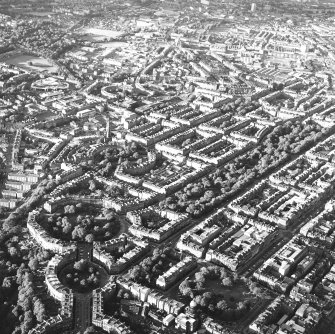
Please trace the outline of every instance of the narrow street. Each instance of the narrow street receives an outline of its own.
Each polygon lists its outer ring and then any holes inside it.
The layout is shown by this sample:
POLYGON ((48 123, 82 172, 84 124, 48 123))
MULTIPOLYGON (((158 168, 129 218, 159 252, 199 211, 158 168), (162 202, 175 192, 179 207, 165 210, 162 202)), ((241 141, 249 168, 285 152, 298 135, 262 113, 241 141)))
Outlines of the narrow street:
MULTIPOLYGON (((80 332, 83 333, 87 327, 91 326, 91 306, 92 292, 84 293, 74 292, 74 332, 76 333, 80 332)), ((84 260, 91 261, 92 257, 92 248, 93 248, 92 244, 84 243, 79 243, 78 246, 77 260, 84 260)))
POLYGON ((74 332, 76 333, 81 332, 81 333, 85 331, 85 329, 91 325, 91 302, 92 292, 84 294, 82 293, 74 293, 74 332))
POLYGON ((91 261, 92 257, 93 244, 83 243, 78 243, 77 250, 78 251, 77 256, 77 260, 84 260, 91 261))

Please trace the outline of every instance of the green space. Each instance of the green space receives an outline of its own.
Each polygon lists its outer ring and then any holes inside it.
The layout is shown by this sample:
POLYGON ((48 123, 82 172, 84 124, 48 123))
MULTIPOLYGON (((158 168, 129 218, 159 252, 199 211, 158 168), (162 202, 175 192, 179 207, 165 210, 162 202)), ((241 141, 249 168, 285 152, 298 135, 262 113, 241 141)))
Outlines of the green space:
POLYGON ((153 251, 153 255, 148 257, 143 260, 137 265, 132 268, 129 272, 129 278, 134 281, 147 286, 151 287, 155 287, 155 283, 157 278, 165 272, 176 263, 179 261, 179 257, 177 256, 172 248, 167 247, 163 249, 157 249, 157 248, 153 251))
POLYGON ((201 179, 188 184, 182 189, 169 196, 164 200, 159 203, 160 209, 170 209, 179 212, 188 213, 194 217, 199 217, 210 212, 215 208, 222 205, 224 201, 228 200, 237 192, 245 188, 255 181, 260 180, 270 172, 279 167, 303 151, 308 149, 325 136, 329 130, 323 128, 319 125, 312 121, 306 121, 304 124, 299 121, 289 121, 286 123, 278 126, 270 133, 266 136, 260 145, 242 155, 235 158, 222 166, 218 167, 211 173, 201 179))
POLYGON ((34 56, 30 55, 17 55, 13 57, 12 57, 5 61, 5 63, 17 66, 22 68, 26 70, 35 71, 46 71, 52 73, 56 72, 58 71, 58 67, 48 60, 44 58, 34 56))
POLYGON ((88 292, 102 286, 106 283, 108 279, 108 275, 104 269, 96 264, 85 260, 81 260, 79 261, 70 263, 61 270, 59 277, 60 281, 66 286, 75 291, 82 293, 88 292))
POLYGON ((193 307, 218 320, 231 321, 236 321, 247 315, 253 304, 254 305, 258 297, 262 296, 262 291, 253 283, 246 279, 240 278, 223 268, 215 266, 209 266, 207 267, 202 267, 199 272, 184 280, 179 286, 179 294, 173 297, 193 306, 193 307))
POLYGON ((44 229, 53 236, 62 240, 71 241, 82 241, 91 242, 95 240, 98 241, 102 241, 110 239, 119 233, 121 224, 117 215, 111 211, 102 216, 101 208, 79 203, 81 205, 68 205, 54 213, 42 215, 42 218, 39 222, 44 229))

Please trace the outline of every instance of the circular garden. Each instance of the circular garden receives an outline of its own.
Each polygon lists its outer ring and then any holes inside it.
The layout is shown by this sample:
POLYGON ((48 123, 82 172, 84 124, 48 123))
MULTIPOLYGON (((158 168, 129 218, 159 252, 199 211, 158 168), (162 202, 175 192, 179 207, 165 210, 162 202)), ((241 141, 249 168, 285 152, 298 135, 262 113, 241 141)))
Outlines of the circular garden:
POLYGON ((108 275, 106 271, 100 266, 95 263, 83 259, 78 261, 67 264, 60 272, 58 276, 60 280, 64 285, 68 287, 74 291, 81 293, 85 293, 93 290, 106 284, 108 280, 108 275))

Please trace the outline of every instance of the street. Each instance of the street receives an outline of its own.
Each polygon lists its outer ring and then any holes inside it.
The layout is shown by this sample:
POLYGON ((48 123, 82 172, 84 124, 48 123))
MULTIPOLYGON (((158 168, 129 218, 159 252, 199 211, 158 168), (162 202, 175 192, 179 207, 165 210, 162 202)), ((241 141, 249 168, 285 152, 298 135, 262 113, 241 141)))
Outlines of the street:
MULTIPOLYGON (((84 293, 74 292, 74 315, 75 333, 80 332, 86 331, 84 330, 91 325, 91 306, 92 292, 84 293)), ((91 261, 92 255, 92 248, 93 248, 92 244, 86 243, 78 243, 78 247, 77 260, 82 260, 91 261)))
POLYGON ((74 293, 74 301, 75 305, 74 309, 75 331, 76 332, 80 331, 83 332, 86 328, 90 326, 91 322, 91 301, 92 293, 83 294, 79 293, 74 293))

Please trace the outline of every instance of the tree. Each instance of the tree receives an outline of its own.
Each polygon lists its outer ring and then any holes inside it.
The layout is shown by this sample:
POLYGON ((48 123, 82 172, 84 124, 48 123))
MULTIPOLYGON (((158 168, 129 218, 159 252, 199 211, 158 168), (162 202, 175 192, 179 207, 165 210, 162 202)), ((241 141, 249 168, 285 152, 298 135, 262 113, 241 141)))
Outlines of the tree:
POLYGON ((5 277, 2 283, 2 287, 6 289, 11 289, 12 287, 13 280, 9 277, 5 277))
POLYGON ((39 265, 39 261, 35 258, 31 258, 29 261, 28 265, 31 270, 36 271, 38 269, 39 265))
POLYGON ((233 286, 233 282, 231 278, 229 277, 225 277, 227 278, 222 279, 222 285, 228 287, 229 287, 233 286))
POLYGON ((187 207, 186 212, 191 213, 189 214, 193 215, 195 211, 195 205, 192 203, 187 207))
POLYGON ((18 256, 18 252, 17 248, 13 247, 10 247, 8 250, 9 253, 11 257, 15 257, 18 256))
POLYGON ((86 279, 82 279, 80 282, 80 285, 84 287, 86 287, 88 283, 86 279))
POLYGON ((82 240, 85 234, 85 231, 83 227, 77 225, 72 232, 72 237, 73 239, 77 239, 82 240))
POLYGON ((246 303, 242 301, 240 301, 239 303, 238 301, 237 308, 237 309, 242 310, 246 308, 246 303))
POLYGON ((67 222, 67 223, 63 225, 63 229, 62 229, 64 234, 69 234, 72 230, 72 226, 70 222, 67 222))
POLYGON ((70 205, 68 211, 69 214, 72 214, 76 212, 76 207, 74 205, 70 205))
POLYGON ((23 322, 21 326, 22 333, 28 333, 31 328, 32 328, 33 322, 33 315, 32 311, 29 310, 24 313, 24 318, 23 322))
POLYGON ((202 289, 205 283, 205 278, 203 274, 201 272, 197 272, 195 275, 196 286, 198 290, 202 289))
POLYGON ((86 269, 87 265, 87 261, 86 261, 82 259, 80 260, 75 262, 73 266, 74 268, 75 269, 79 271, 84 271, 86 269))
POLYGON ((255 286, 251 291, 252 293, 258 297, 261 297, 263 295, 262 291, 259 287, 255 286))
POLYGON ((24 277, 25 271, 26 273, 25 265, 22 263, 20 267, 18 269, 16 275, 16 283, 21 285, 24 277))
POLYGON ((129 274, 129 278, 134 281, 138 281, 141 277, 142 275, 142 271, 141 267, 137 265, 138 266, 134 266, 130 271, 129 274))
POLYGON ((105 217, 106 217, 106 220, 110 220, 110 221, 115 219, 116 217, 114 212, 111 212, 107 213, 105 217))
POLYGON ((33 311, 36 317, 37 321, 41 322, 42 321, 43 321, 46 315, 46 312, 45 307, 41 300, 38 298, 37 298, 34 303, 34 311, 33 311))
POLYGON ((203 307, 208 307, 209 303, 214 300, 213 296, 214 297, 212 293, 210 292, 205 292, 202 296, 202 301, 201 299, 200 305, 203 307))
POLYGON ((89 327, 84 331, 84 334, 95 334, 96 332, 93 326, 89 327))
POLYGON ((64 208, 64 213, 68 213, 71 214, 75 213, 75 206, 73 205, 66 205, 64 208))
POLYGON ((51 255, 49 251, 44 249, 40 249, 37 255, 37 259, 40 261, 44 261, 50 259, 51 257, 51 255))
POLYGON ((87 236, 86 234, 85 240, 86 242, 91 243, 94 241, 94 237, 93 234, 88 234, 87 236))
POLYGON ((226 269, 224 268, 220 268, 220 279, 222 279, 226 278, 228 274, 226 269))
POLYGON ((221 300, 217 303, 216 308, 220 311, 224 311, 228 309, 228 305, 226 301, 225 300, 221 300))
POLYGON ((212 199, 215 195, 213 190, 207 190, 204 195, 204 199, 208 201, 212 199))
POLYGON ((187 296, 193 297, 192 289, 191 289, 189 280, 187 279, 185 279, 179 286, 179 290, 182 295, 187 296))
POLYGON ((96 185, 94 181, 92 180, 90 180, 89 183, 89 190, 93 192, 94 191, 96 190, 96 185))

